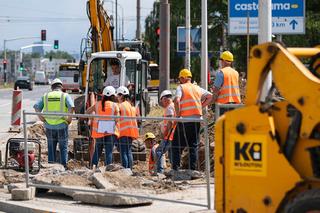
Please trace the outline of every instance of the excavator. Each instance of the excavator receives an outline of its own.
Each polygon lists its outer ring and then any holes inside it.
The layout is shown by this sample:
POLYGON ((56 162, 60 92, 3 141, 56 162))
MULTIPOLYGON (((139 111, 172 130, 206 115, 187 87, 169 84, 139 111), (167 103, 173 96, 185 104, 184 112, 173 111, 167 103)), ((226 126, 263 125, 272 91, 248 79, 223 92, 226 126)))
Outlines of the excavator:
MULTIPOLYGON (((82 39, 81 44, 81 59, 79 65, 79 69, 81 73, 81 89, 85 94, 75 100, 76 113, 84 113, 86 109, 94 104, 98 100, 100 100, 103 89, 108 79, 113 87, 127 86, 130 92, 131 101, 141 115, 145 116, 149 109, 149 100, 147 86, 147 78, 148 64, 147 60, 143 60, 142 56, 139 52, 133 51, 116 51, 113 36, 113 31, 112 20, 108 15, 103 6, 103 1, 99 0, 87 0, 87 14, 90 21, 90 28, 87 34, 87 38, 82 39), (116 63, 119 67, 117 75, 113 75, 112 64, 116 63)), ((79 119, 78 124, 78 134, 87 138, 77 138, 74 142, 74 155, 79 157, 78 153, 84 153, 81 150, 88 148, 91 157, 93 153, 93 144, 90 138, 90 120, 86 119, 79 119)))
POLYGON ((265 43, 252 48, 249 61, 246 101, 244 107, 227 112, 217 120, 215 132, 215 208, 218 213, 313 213, 320 212, 320 95, 319 62, 320 48, 287 48, 277 43, 265 43), (272 85, 265 100, 261 100, 262 89, 268 74, 272 71, 272 85), (310 59, 309 69, 304 63, 310 59))
POLYGON ((90 21, 90 28, 86 38, 81 41, 81 55, 80 68, 82 80, 81 83, 81 87, 82 91, 85 91, 85 103, 90 105, 91 97, 89 97, 92 93, 96 96, 102 93, 105 81, 111 74, 111 64, 113 60, 120 64, 119 86, 130 86, 131 90, 132 101, 139 110, 141 115, 147 115, 148 103, 147 78, 148 64, 147 60, 143 60, 142 56, 139 52, 133 51, 117 51, 114 44, 112 20, 111 20, 103 6, 103 1, 99 0, 87 0, 87 14, 90 21))

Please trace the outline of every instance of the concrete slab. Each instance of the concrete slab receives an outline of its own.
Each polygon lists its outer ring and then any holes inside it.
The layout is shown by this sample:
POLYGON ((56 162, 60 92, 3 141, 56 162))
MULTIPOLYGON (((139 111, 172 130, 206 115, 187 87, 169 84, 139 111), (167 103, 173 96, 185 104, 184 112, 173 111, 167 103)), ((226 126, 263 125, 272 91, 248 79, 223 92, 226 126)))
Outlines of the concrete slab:
POLYGON ((35 195, 35 187, 30 187, 28 188, 15 188, 11 190, 11 196, 12 194, 11 199, 14 200, 20 201, 23 200, 30 200, 34 199, 35 195))

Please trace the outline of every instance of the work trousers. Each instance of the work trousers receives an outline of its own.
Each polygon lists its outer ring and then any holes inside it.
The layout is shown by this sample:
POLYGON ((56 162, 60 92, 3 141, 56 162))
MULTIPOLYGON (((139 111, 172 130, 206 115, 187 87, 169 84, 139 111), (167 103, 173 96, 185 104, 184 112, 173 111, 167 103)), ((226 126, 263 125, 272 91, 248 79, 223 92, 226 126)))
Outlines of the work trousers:
POLYGON ((119 138, 119 144, 121 160, 121 163, 124 168, 131 168, 132 170, 133 161, 133 157, 131 148, 132 144, 132 140, 134 140, 130 137, 124 136, 119 138))
POLYGON ((171 151, 172 159, 172 169, 177 170, 179 169, 180 165, 181 152, 182 152, 185 147, 188 147, 189 155, 189 169, 194 170, 198 169, 197 168, 198 156, 199 134, 200 127, 200 123, 196 122, 187 122, 183 123, 178 123, 177 127, 174 134, 174 139, 173 139, 171 148, 172 152, 171 151))
POLYGON ((160 143, 156 150, 157 160, 156 165, 157 163, 157 172, 159 173, 163 173, 164 171, 165 157, 164 157, 166 152, 170 149, 171 141, 163 139, 160 143))
POLYGON ((103 148, 104 148, 105 154, 105 165, 108 165, 112 163, 112 154, 114 145, 117 141, 117 137, 114 135, 109 135, 101 138, 97 138, 96 140, 95 149, 92 160, 92 164, 98 166, 98 164, 100 157, 102 153, 103 148))
POLYGON ((67 162, 68 158, 68 153, 67 149, 68 143, 68 126, 64 127, 66 128, 58 129, 50 129, 46 128, 46 133, 48 149, 48 162, 51 163, 57 162, 56 155, 56 151, 57 145, 59 142, 60 158, 60 163, 65 166, 67 162))

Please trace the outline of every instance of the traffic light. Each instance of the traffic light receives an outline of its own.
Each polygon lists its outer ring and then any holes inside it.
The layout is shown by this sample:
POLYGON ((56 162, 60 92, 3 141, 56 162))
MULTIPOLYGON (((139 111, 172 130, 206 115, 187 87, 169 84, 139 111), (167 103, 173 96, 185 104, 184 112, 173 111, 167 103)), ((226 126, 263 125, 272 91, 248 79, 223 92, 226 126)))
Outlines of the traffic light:
POLYGON ((159 49, 160 47, 160 27, 158 27, 155 29, 156 39, 156 48, 159 49))
POLYGON ((46 30, 41 30, 41 41, 46 41, 46 30))
POLYGON ((7 60, 3 60, 3 69, 6 70, 7 64, 7 60))
POLYGON ((59 40, 54 40, 54 49, 59 49, 59 40))
POLYGON ((19 71, 23 71, 24 70, 23 63, 24 62, 20 62, 19 69, 19 71))

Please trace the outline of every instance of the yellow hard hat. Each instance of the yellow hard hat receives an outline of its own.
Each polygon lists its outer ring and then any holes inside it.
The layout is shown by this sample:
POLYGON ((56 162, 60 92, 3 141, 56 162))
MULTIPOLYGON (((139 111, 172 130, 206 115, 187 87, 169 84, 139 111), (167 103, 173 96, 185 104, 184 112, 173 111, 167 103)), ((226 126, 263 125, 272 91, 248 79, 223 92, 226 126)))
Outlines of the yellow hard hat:
POLYGON ((179 78, 184 77, 182 78, 192 77, 192 73, 187 69, 182 69, 179 73, 179 78))
POLYGON ((232 62, 234 59, 233 58, 233 54, 229 51, 225 51, 221 54, 220 59, 222 59, 223 60, 232 62))
POLYGON ((154 139, 155 137, 155 135, 153 133, 149 132, 148 131, 145 135, 145 139, 154 139))

